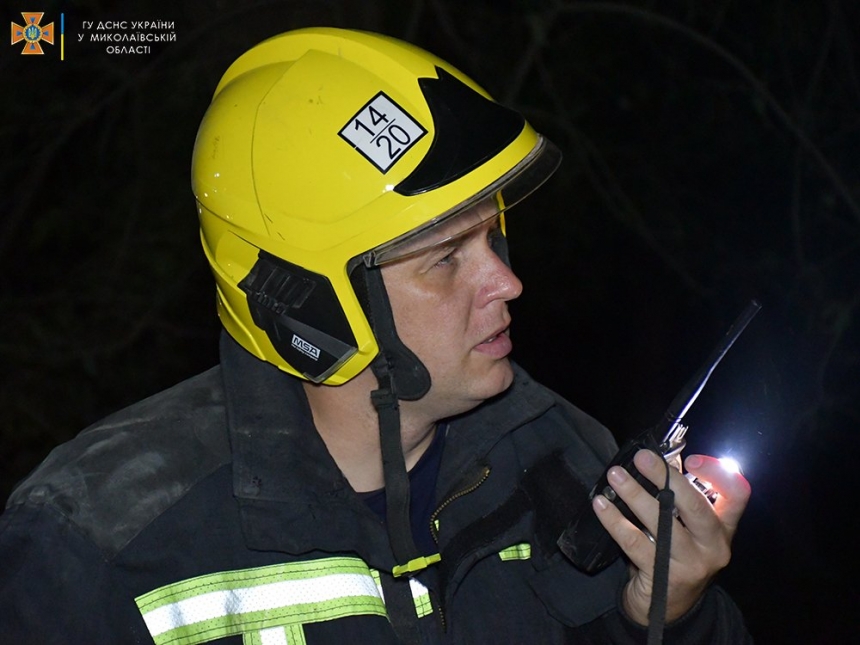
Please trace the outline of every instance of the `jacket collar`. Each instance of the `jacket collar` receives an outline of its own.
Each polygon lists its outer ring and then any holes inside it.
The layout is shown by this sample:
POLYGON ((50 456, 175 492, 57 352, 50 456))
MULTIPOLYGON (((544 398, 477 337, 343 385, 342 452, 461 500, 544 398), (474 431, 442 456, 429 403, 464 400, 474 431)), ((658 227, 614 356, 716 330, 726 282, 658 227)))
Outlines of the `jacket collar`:
POLYGON ((446 448, 437 486, 437 493, 443 496, 450 494, 460 483, 465 475, 468 480, 470 471, 474 471, 474 465, 490 452, 497 442, 514 430, 532 421, 546 412, 555 402, 553 396, 544 388, 536 384, 526 372, 514 364, 515 377, 512 386, 506 391, 467 413, 451 420, 446 442, 446 448))
MULTIPOLYGON (((313 424, 312 415, 300 380, 251 355, 225 333, 221 341, 221 361, 226 393, 227 416, 233 455, 233 476, 234 494, 240 505, 245 536, 250 548, 300 553, 316 550, 331 551, 370 549, 361 556, 374 566, 386 567, 393 564, 384 527, 353 491, 327 450, 313 424)), ((503 436, 540 415, 553 404, 553 397, 517 367, 515 383, 508 391, 451 421, 438 482, 438 493, 447 494, 469 468, 484 456, 503 436)))

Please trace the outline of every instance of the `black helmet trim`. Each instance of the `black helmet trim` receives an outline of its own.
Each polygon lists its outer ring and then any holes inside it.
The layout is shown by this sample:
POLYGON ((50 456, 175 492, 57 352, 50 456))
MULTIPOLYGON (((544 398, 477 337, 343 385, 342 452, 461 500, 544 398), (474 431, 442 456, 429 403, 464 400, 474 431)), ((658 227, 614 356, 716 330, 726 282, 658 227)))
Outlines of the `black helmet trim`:
POLYGON ((432 115, 435 129, 435 134, 429 151, 412 173, 397 185, 394 190, 405 196, 414 196, 446 185, 467 174, 499 153, 517 138, 527 124, 523 116, 485 97, 443 69, 436 67, 437 78, 421 78, 418 82, 432 115))
POLYGON ((506 174, 467 200, 411 231, 364 253, 360 258, 352 258, 350 267, 362 260, 367 267, 380 266, 424 251, 436 245, 447 243, 450 238, 444 232, 447 228, 461 233, 454 224, 455 219, 461 216, 473 216, 477 207, 480 211, 482 219, 488 219, 516 205, 544 183, 558 167, 562 155, 556 146, 540 135, 536 145, 524 159, 506 174))
POLYGON ((325 276, 307 270, 261 250, 251 271, 238 285, 247 296, 248 304, 254 323, 264 330, 273 346, 283 359, 293 366, 312 382, 321 383, 357 351, 357 343, 331 284, 325 276))

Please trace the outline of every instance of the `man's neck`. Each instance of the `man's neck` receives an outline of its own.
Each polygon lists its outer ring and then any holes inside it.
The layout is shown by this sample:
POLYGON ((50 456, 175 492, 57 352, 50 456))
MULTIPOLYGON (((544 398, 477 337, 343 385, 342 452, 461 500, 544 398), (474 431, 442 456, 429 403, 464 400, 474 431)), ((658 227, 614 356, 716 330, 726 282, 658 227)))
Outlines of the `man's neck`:
MULTIPOLYGON (((384 488, 384 482, 380 445, 378 416, 371 402, 370 393, 377 388, 377 382, 371 371, 367 369, 349 382, 339 386, 304 384, 316 428, 337 465, 356 492, 367 492, 384 488)), ((435 420, 419 415, 408 405, 401 405, 401 434, 407 470, 411 469, 430 445, 434 436, 435 420)))

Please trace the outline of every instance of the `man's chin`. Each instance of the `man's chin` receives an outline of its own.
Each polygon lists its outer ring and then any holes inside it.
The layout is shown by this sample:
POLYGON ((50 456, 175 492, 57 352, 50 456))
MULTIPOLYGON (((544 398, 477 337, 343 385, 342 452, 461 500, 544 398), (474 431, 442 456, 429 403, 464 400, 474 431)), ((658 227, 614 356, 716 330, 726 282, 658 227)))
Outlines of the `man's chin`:
POLYGON ((496 362, 487 378, 485 392, 481 397, 481 401, 490 399, 495 397, 509 389, 513 383, 514 379, 514 371, 509 359, 505 358, 496 362))
MULTIPOLYGON (((508 359, 499 359, 487 370, 478 375, 473 375, 462 380, 460 387, 453 389, 446 389, 444 395, 433 387, 424 403, 431 403, 441 418, 467 413, 485 402, 502 394, 510 388, 514 380, 514 373, 512 365, 508 359)), ((422 400, 418 400, 416 404, 421 406, 422 400)), ((404 407, 408 402, 403 402, 404 407)))

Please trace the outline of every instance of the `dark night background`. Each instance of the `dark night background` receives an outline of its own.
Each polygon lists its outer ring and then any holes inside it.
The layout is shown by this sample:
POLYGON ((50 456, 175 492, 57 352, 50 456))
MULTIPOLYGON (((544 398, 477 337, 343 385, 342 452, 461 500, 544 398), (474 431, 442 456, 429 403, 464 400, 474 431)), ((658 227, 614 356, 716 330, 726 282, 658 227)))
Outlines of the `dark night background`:
POLYGON ((551 183, 508 217, 513 260, 527 290, 514 307, 515 359, 624 438, 654 423, 752 296, 764 303, 762 311, 724 360, 689 415, 689 453, 734 454, 742 463, 755 492, 735 541, 735 559, 720 579, 742 608, 757 643, 843 643, 860 638, 857 554, 860 513, 854 491, 860 422, 860 173, 860 5, 850 0, 808 2, 700 0, 597 2, 538 0, 404 0, 241 2, 237 0, 45 2, 6 2, 4 20, 21 22, 20 10, 38 9, 57 25, 65 12, 65 61, 59 61, 59 41, 42 56, 21 56, 19 46, 0 48, 0 366, 0 499, 56 445, 110 412, 214 365, 218 333, 212 283, 199 245, 188 175, 195 131, 222 71, 251 44, 287 29, 320 24, 368 29, 406 38, 443 56, 481 82, 497 99, 518 109, 563 149, 566 161, 551 183), (150 55, 108 55, 104 45, 77 41, 85 20, 174 20, 176 42, 153 43, 150 55))

